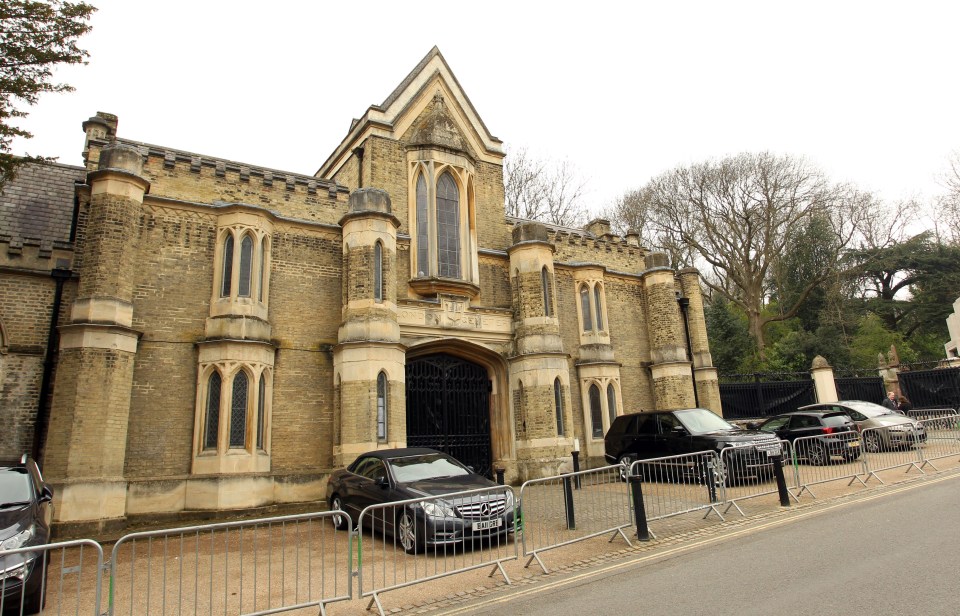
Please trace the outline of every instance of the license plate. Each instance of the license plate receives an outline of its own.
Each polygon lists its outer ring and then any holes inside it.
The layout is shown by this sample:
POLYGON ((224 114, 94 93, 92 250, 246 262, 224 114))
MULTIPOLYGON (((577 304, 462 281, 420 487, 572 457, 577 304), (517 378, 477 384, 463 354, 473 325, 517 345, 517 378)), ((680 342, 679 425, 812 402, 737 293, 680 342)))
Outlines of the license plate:
POLYGON ((848 444, 849 447, 853 448, 861 446, 860 445, 860 441, 858 440, 854 440, 856 441, 850 441, 848 444))
POLYGON ((757 450, 764 453, 769 456, 781 455, 781 446, 778 442, 773 444, 765 445, 758 445, 757 450))
POLYGON ((486 530, 494 528, 500 528, 503 524, 503 518, 498 518, 493 520, 473 522, 472 525, 472 530, 475 531, 486 530))

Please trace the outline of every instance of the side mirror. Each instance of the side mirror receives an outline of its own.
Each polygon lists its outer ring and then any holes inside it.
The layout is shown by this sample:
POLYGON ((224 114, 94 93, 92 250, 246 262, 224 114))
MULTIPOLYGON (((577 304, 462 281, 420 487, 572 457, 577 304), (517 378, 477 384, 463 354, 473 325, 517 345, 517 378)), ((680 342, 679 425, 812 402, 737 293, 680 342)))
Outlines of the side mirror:
POLYGON ((389 483, 386 476, 378 476, 375 480, 375 485, 381 488, 385 488, 389 487, 389 483))
POLYGON ((51 502, 53 499, 53 493, 51 489, 47 486, 43 486, 39 499, 38 498, 39 502, 51 502))
POLYGON ((678 425, 671 428, 671 433, 676 436, 686 436, 688 433, 686 429, 680 425, 678 425))

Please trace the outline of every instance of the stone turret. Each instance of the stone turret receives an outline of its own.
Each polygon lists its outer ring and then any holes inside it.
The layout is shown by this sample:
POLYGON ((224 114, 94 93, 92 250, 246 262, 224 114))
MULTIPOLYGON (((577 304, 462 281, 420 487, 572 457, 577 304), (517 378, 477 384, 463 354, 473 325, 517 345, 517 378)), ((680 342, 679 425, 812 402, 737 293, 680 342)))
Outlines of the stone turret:
POLYGON ((699 272, 694 268, 685 268, 678 272, 682 296, 686 301, 685 314, 697 391, 697 402, 700 407, 712 410, 718 414, 722 413, 717 369, 713 366, 709 346, 699 272))
POLYGON ((645 292, 648 335, 650 341, 651 371, 656 408, 676 408, 691 407, 696 404, 693 388, 691 365, 687 355, 683 322, 673 270, 668 267, 667 255, 660 253, 649 253, 645 259, 646 270, 643 275, 643 283, 645 292))

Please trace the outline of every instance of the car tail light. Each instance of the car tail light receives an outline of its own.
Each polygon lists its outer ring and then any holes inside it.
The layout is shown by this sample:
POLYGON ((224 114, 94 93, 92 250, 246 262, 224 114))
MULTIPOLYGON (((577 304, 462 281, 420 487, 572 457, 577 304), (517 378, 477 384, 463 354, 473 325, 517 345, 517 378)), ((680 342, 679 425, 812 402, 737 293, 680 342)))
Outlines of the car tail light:
POLYGON ((830 427, 823 427, 822 430, 823 434, 830 434, 834 433, 834 428, 830 427))

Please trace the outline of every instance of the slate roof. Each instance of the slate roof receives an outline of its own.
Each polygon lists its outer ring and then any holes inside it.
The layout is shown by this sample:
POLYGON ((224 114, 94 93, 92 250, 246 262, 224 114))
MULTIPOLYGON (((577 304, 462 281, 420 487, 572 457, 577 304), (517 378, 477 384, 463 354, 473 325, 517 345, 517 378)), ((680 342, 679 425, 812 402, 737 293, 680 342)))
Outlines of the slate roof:
POLYGON ((25 163, 18 170, 15 178, 5 186, 0 195, 0 242, 7 242, 13 247, 19 247, 25 244, 39 244, 42 251, 51 250, 54 244, 69 244, 74 208, 75 181, 85 181, 86 170, 81 167, 52 163, 25 163))

